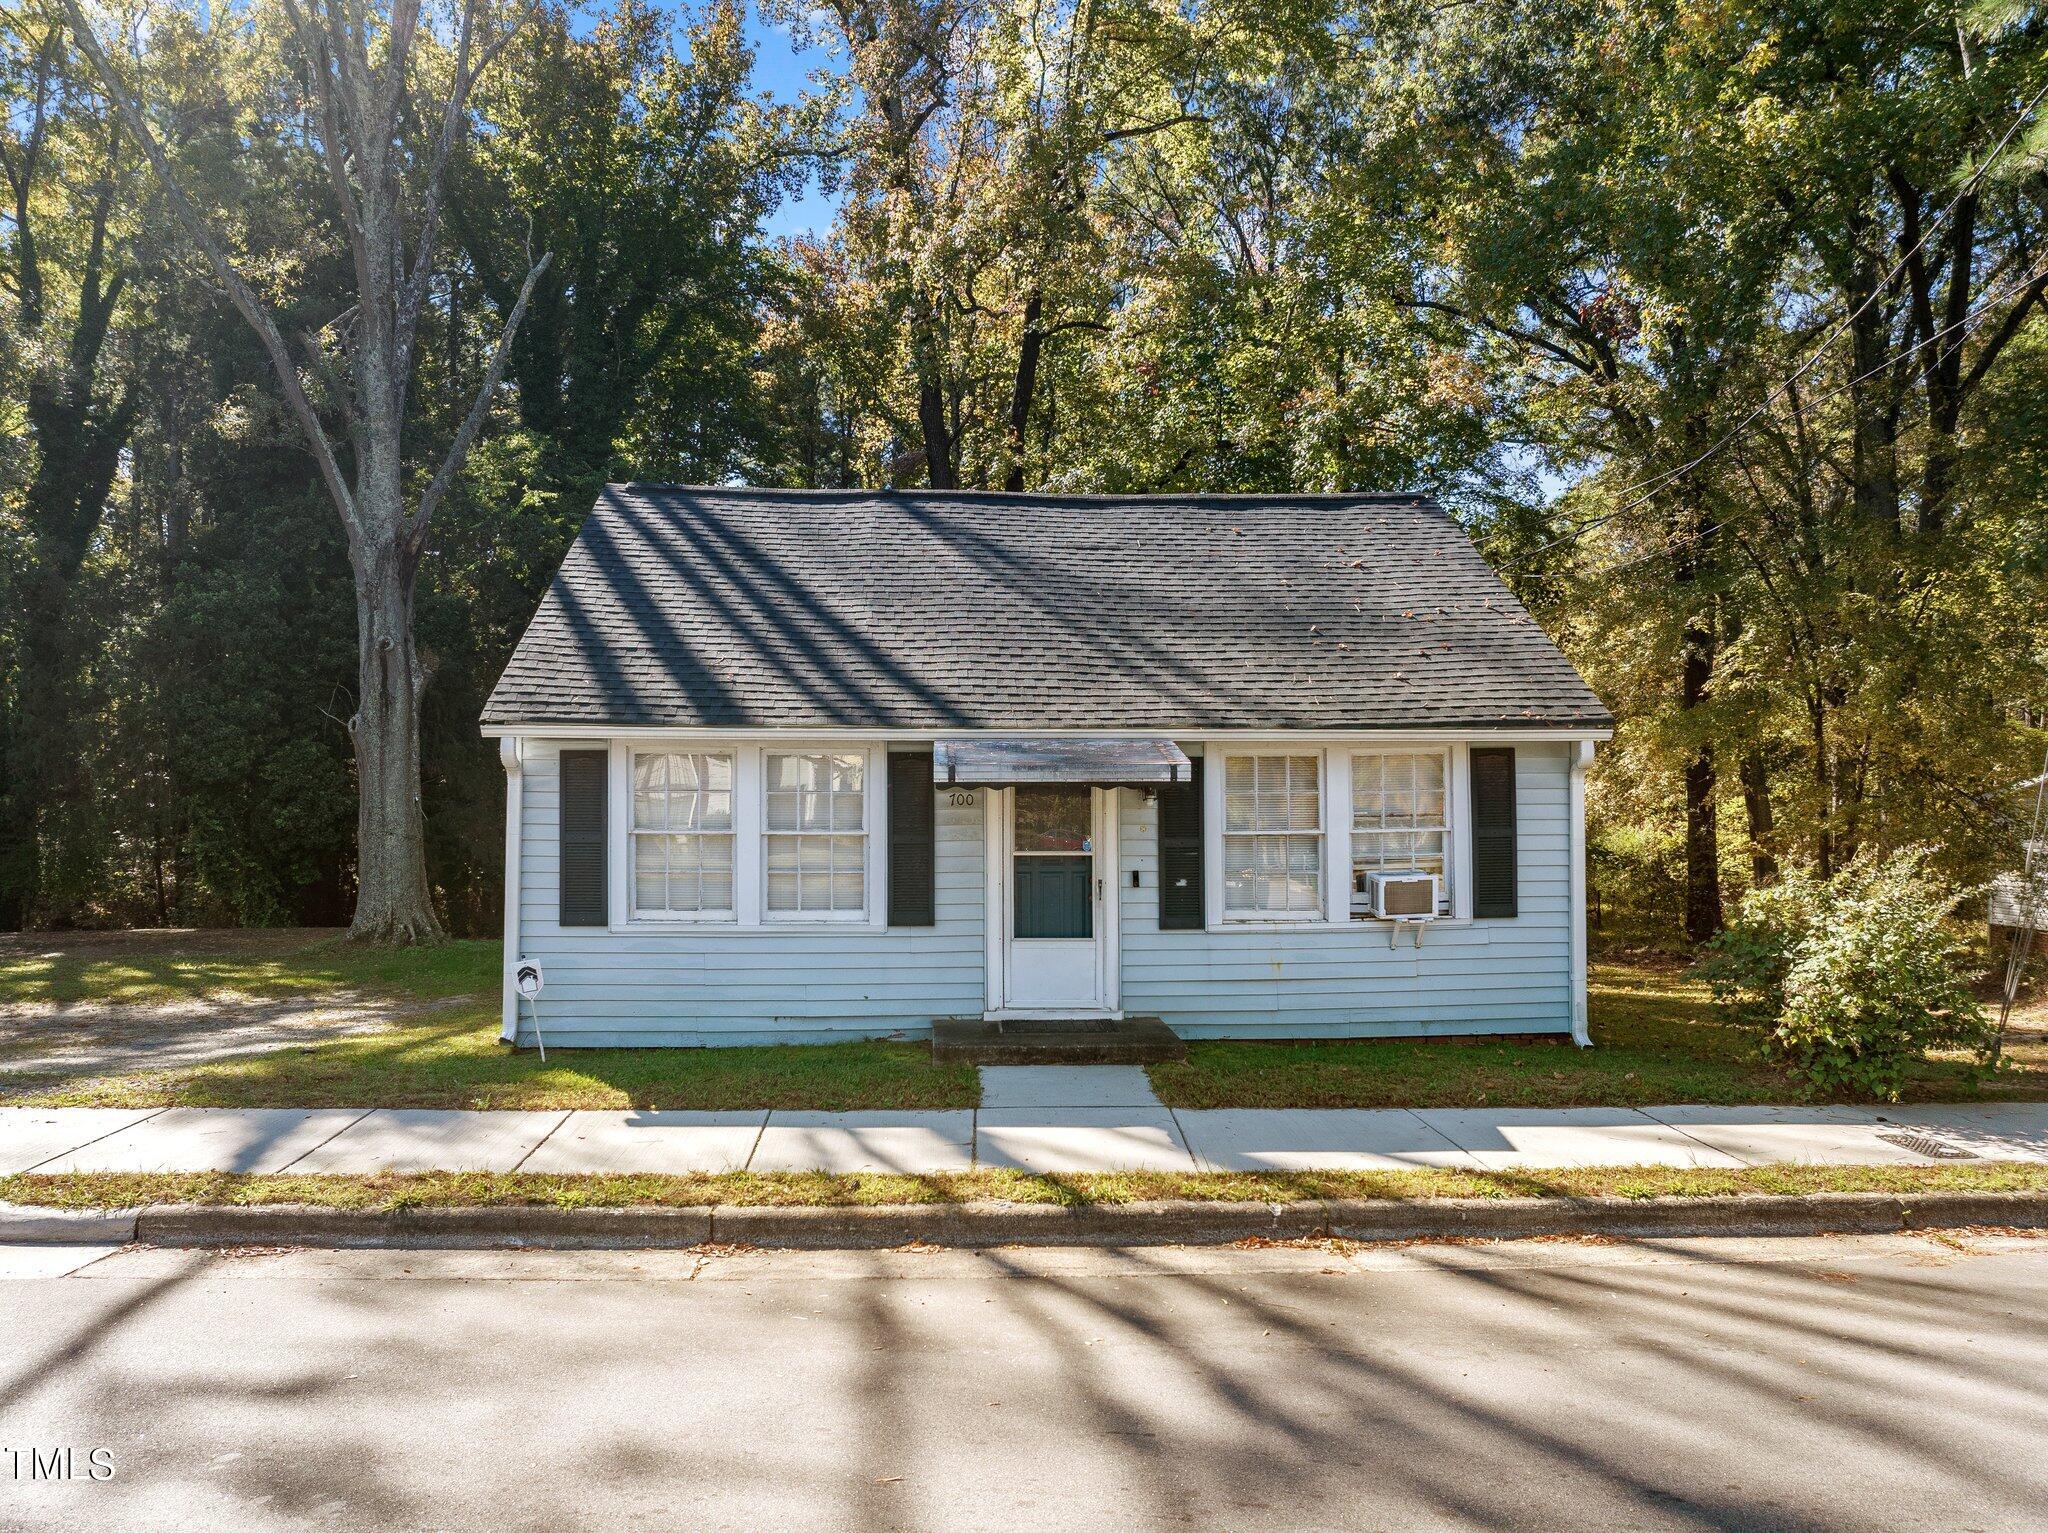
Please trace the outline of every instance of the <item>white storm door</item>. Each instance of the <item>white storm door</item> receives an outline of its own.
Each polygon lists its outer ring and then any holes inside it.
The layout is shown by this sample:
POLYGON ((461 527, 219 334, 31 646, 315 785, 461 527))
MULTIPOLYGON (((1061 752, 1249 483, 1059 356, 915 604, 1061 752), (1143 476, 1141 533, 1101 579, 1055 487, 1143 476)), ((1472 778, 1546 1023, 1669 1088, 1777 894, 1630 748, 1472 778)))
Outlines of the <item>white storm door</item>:
POLYGON ((1099 791, 1085 785, 1024 785, 1008 791, 1002 941, 1005 969, 1003 1006, 1006 1011, 1086 1012, 1106 1009, 1103 990, 1104 894, 1098 843, 1099 791))

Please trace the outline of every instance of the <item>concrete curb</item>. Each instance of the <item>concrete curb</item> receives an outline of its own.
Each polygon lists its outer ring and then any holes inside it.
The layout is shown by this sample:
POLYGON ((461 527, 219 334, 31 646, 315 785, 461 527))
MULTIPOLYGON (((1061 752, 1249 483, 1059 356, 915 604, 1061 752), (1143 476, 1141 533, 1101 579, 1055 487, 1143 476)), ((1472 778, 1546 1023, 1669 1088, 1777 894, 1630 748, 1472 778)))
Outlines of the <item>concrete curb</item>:
POLYGON ((968 1248, 1001 1245, 1065 1245, 1218 1244, 1255 1236, 1280 1238, 1324 1234, 1329 1219, 1322 1203, 1279 1204, 1166 1201, 1111 1205, 979 1203, 858 1208, 718 1207, 711 1216, 714 1241, 796 1249, 885 1248, 920 1241, 937 1245, 968 1248))
POLYGON ((1880 1233, 1972 1225, 2048 1226, 2048 1194, 1945 1194, 1823 1193, 1779 1196, 1555 1199, 1449 1199, 1417 1204, 1388 1201, 1334 1202, 1326 1204, 1331 1235, 1368 1241, 1454 1237, 1504 1239, 1581 1234, 1628 1236, 1770 1235, 1880 1233))
POLYGON ((500 1207, 365 1211, 282 1204, 257 1206, 171 1205, 143 1208, 136 1217, 136 1240, 162 1246, 289 1245, 348 1247, 411 1245, 442 1247, 655 1248, 697 1245, 711 1240, 711 1211, 706 1208, 612 1208, 500 1207))
POLYGON ((136 1238, 137 1215, 135 1210, 71 1210, 8 1205, 0 1207, 0 1244, 122 1244, 136 1238))
POLYGON ((919 1242, 942 1246, 1218 1244, 1254 1237, 1281 1239, 1329 1235, 1363 1241, 1448 1238, 1510 1239, 1560 1235, 1668 1236, 1863 1233, 1978 1225, 2048 1227, 2048 1193, 1843 1194, 1711 1198, 1485 1199, 1313 1202, 1278 1204, 1186 1201, 1082 1206, 988 1203, 865 1207, 569 1208, 543 1206, 354 1211, 299 1205, 170 1205, 102 1215, 27 1208, 0 1209, 0 1243, 110 1243, 130 1239, 163 1246, 277 1245, 604 1248, 672 1248, 717 1243, 793 1249, 881 1249, 919 1242))

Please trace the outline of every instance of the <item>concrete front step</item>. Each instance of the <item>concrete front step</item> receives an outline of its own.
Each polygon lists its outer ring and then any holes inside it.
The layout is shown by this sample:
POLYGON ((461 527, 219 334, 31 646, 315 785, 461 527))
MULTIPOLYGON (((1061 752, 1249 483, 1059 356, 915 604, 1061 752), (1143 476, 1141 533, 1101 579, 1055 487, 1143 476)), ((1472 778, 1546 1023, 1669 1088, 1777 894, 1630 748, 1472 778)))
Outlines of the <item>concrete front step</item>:
POLYGON ((934 1062, 966 1062, 982 1065, 1081 1064, 1139 1065, 1185 1058, 1186 1044, 1157 1017, 1135 1017, 1118 1020, 1060 1018, 987 1020, 975 1018, 939 1019, 933 1029, 934 1062))

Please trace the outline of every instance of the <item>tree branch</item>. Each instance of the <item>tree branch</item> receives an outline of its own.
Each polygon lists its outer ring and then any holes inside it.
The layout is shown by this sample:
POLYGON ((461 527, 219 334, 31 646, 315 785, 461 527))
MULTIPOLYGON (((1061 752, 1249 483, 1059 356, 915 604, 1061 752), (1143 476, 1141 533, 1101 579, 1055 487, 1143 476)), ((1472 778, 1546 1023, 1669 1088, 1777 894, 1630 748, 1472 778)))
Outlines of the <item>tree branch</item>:
POLYGON ((1105 145, 1129 139, 1147 136, 1185 124, 1206 124, 1212 120, 1204 114, 1185 111, 1155 122, 1119 129, 1105 130, 1102 135, 1102 141, 1105 145))
POLYGON ((483 48, 473 67, 468 63, 473 36, 474 0, 465 0, 458 39, 454 72, 425 182, 421 221, 408 271, 403 276, 398 322, 398 339, 402 367, 410 369, 419 315, 432 273, 432 254, 445 192, 445 172, 462 129, 463 115, 474 86, 531 16, 531 6, 523 7, 508 27, 483 48))
POLYGON ((335 507, 352 536, 359 535, 354 501, 325 430, 306 395, 283 338, 264 304, 235 268, 221 242, 179 181, 165 152, 148 127, 139 104, 114 69, 79 0, 59 0, 68 20, 126 127, 151 164, 175 213, 237 308, 259 336, 285 396, 311 448, 335 507))
POLYGON ((480 429, 504 371, 513 342, 536 284, 551 263, 552 252, 543 254, 527 274, 518 297, 496 343, 484 380, 438 471, 421 497, 416 511, 404 521, 403 534, 407 548, 415 554, 423 547, 425 533, 433 512, 455 480, 480 429))

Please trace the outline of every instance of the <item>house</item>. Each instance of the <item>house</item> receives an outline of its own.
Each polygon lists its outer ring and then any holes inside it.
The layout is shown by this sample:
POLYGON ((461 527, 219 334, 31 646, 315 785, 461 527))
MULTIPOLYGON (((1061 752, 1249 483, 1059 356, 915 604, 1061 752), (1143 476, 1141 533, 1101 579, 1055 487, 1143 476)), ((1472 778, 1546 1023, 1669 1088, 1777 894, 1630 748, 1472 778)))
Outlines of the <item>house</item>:
MULTIPOLYGON (((507 768, 506 959, 536 959, 545 972, 544 1029, 549 1045, 698 1045, 926 1035, 939 1019, 1158 1017, 1183 1037, 1327 1037, 1586 1032, 1583 774, 1612 717, 1444 512, 1425 499, 1366 495, 1105 497, 939 492, 803 492, 615 484, 601 494, 490 698, 482 720, 507 768), (1374 873, 1434 876, 1394 880, 1422 921, 1374 916, 1374 873)), ((530 1042, 533 1018, 507 983, 504 1036, 530 1042)))

